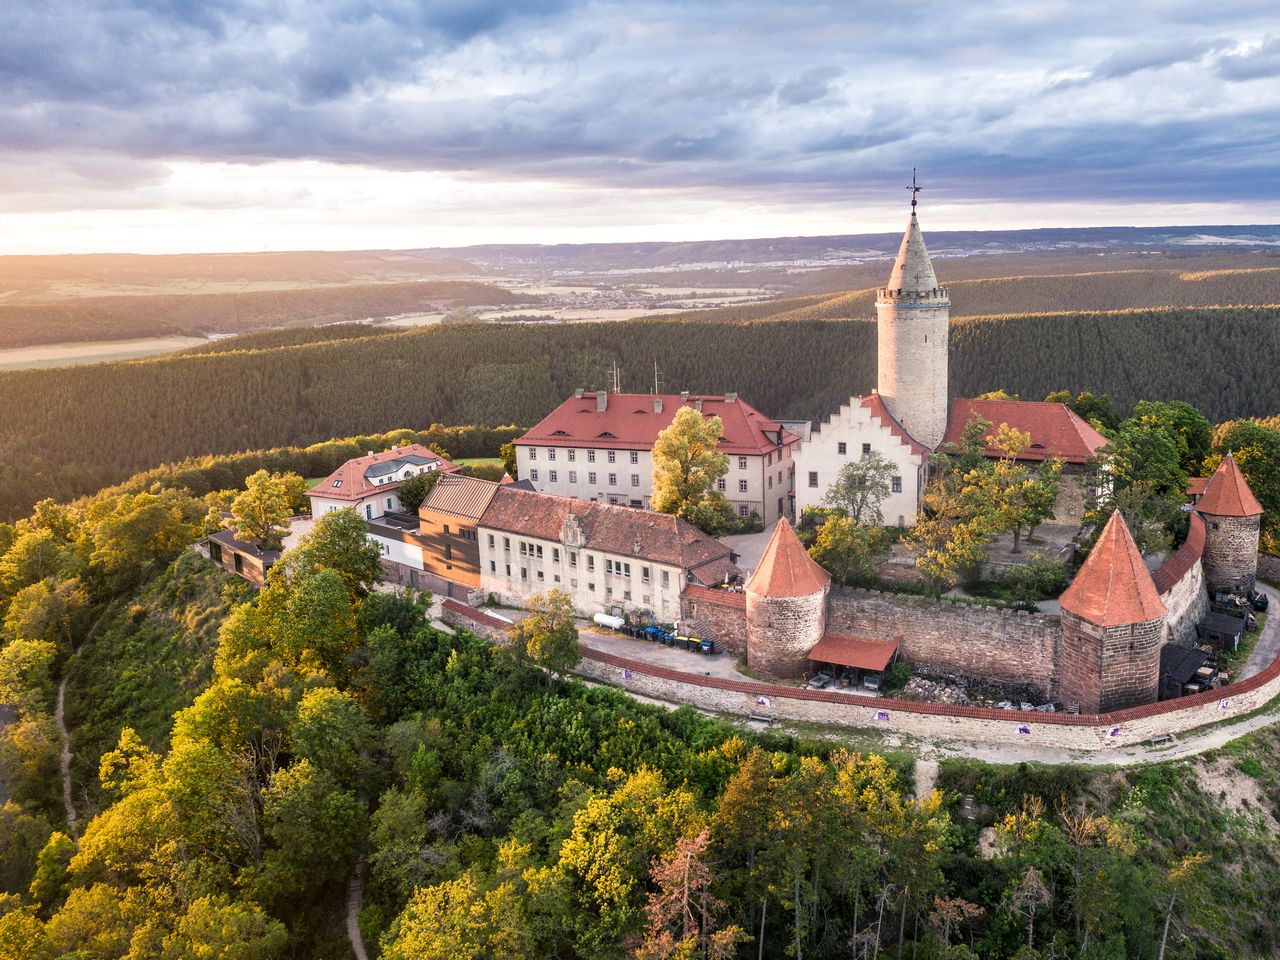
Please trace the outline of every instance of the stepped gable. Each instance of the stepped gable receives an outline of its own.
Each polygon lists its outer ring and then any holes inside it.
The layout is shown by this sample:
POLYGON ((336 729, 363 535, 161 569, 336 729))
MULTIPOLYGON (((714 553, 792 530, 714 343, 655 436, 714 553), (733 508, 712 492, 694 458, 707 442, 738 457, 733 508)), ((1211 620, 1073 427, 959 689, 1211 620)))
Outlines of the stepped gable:
POLYGON ((908 225, 899 249, 886 289, 889 293, 933 294, 938 292, 938 282, 922 236, 913 204, 908 225))
POLYGON ((1231 453, 1228 453, 1210 479, 1200 500, 1196 503, 1195 508, 1199 513, 1221 517, 1250 517, 1262 515, 1263 509, 1253 494, 1231 453))
POLYGON ((974 414, 991 423, 985 455, 994 458, 1003 455, 991 443, 1000 425, 1004 424, 1028 434, 1031 439, 1030 445, 1019 454, 1018 461, 1041 461, 1057 458, 1067 463, 1084 464, 1107 444, 1107 439, 1062 402, 1050 402, 977 399, 954 399, 951 405, 943 443, 961 444, 967 422, 974 414))
POLYGON ((780 518, 775 526, 773 534, 758 565, 746 585, 747 592, 766 597, 790 597, 809 596, 822 592, 830 582, 830 575, 809 556, 786 518, 780 518))
POLYGON ((880 421, 896 437, 909 447, 917 456, 928 457, 929 449, 913 438, 910 434, 892 414, 877 391, 876 392, 860 400, 860 405, 868 409, 874 418, 880 421))
POLYGON ((1161 618, 1167 611, 1121 514, 1117 511, 1112 514, 1093 549, 1070 585, 1060 598, 1062 610, 1096 625, 1106 627, 1150 622, 1161 618))

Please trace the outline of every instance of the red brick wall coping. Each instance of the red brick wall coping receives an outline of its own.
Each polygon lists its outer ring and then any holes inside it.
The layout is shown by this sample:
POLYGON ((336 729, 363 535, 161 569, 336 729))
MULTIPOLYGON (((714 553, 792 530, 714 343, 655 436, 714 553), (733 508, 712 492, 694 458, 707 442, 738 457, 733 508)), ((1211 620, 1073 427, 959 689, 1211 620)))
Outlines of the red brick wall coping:
POLYGON ((683 590, 683 595, 693 600, 733 608, 745 609, 746 599, 745 592, 709 588, 694 584, 687 584, 683 590))
POLYGON ((470 607, 452 598, 448 598, 442 601, 442 609, 461 616, 466 619, 494 628, 508 630, 512 628, 513 624, 470 607))
POLYGON ((1190 515, 1190 524, 1186 541, 1153 573, 1153 580, 1158 591, 1162 594, 1168 593, 1201 559, 1204 551, 1206 534, 1205 522, 1199 514, 1193 511, 1190 515))
MULTIPOLYGON (((1025 712, 877 698, 744 680, 740 681, 683 672, 653 665, 584 647, 581 651, 583 658, 672 681, 751 695, 840 704, 927 715, 1000 721, 1029 717, 1025 712)), ((1172 700, 1101 714, 1034 714, 1034 722, 1061 726, 1110 727, 1138 719, 1173 713, 1241 695, 1258 688, 1280 675, 1280 656, 1260 673, 1237 684, 1172 700)))

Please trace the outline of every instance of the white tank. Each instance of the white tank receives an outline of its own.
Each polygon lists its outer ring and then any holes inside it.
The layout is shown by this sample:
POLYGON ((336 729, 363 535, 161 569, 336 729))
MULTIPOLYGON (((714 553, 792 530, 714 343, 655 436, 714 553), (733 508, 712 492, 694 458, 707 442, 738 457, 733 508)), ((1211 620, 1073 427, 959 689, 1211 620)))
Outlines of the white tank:
POLYGON ((626 622, 623 618, 603 613, 598 613, 594 615, 593 620, 596 624, 615 630, 621 629, 626 622))

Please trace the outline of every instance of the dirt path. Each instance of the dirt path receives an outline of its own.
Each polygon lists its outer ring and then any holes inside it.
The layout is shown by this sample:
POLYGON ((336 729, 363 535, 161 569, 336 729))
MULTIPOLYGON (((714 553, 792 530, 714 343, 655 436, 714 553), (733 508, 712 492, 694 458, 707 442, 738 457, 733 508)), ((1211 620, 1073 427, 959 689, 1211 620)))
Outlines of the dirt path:
MULTIPOLYGON (((71 773, 70 769, 72 756, 68 731, 65 722, 65 699, 68 677, 65 672, 58 689, 55 714, 60 740, 60 767, 62 783, 62 792, 66 819, 71 838, 78 840, 77 814, 73 803, 71 773)), ((72 655, 78 655, 78 651, 72 655)))
POLYGON ((935 759, 917 759, 914 770, 915 794, 917 800, 923 800, 929 797, 936 785, 938 774, 938 763, 935 759))
POLYGON ((366 862, 363 853, 357 861, 354 869, 348 880, 347 889, 346 924, 348 937, 356 960, 368 960, 368 956, 359 925, 359 915, 362 909, 364 880, 366 862))
POLYGON ((1280 652, 1280 591, 1259 582, 1256 588, 1269 598, 1268 616, 1254 649, 1241 674, 1240 679, 1245 679, 1258 673, 1273 661, 1280 652))

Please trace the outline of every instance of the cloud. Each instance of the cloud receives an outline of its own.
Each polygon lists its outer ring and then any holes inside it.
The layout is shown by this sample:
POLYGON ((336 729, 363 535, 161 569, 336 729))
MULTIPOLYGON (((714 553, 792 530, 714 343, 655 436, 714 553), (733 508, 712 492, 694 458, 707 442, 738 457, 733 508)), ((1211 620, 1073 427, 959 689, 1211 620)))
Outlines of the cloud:
POLYGON ((1280 76, 1280 38, 1271 37, 1258 45, 1239 53, 1228 54, 1219 58, 1216 65, 1218 74, 1229 81, 1243 81, 1280 76))

